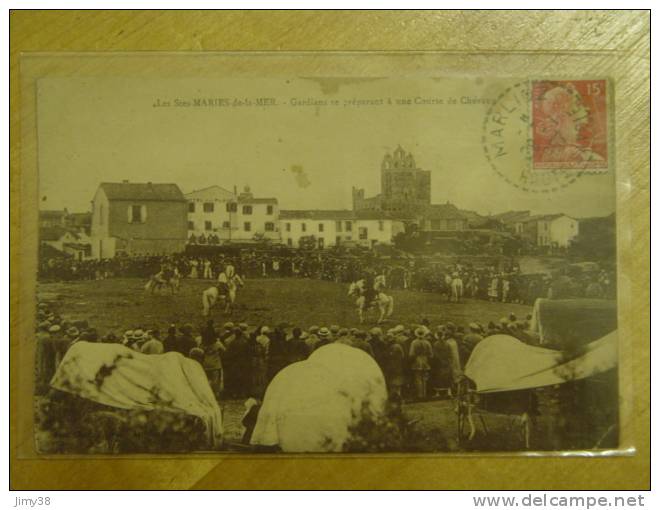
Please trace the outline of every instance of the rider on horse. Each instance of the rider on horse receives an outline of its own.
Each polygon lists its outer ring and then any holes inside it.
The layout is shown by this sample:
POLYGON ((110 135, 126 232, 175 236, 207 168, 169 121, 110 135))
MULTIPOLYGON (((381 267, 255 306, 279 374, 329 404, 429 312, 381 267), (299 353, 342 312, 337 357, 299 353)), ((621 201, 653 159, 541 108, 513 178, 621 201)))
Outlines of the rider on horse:
POLYGON ((218 275, 216 286, 218 289, 218 294, 221 296, 225 296, 229 295, 230 288, 243 285, 242 279, 236 274, 234 266, 230 264, 227 264, 223 272, 218 275))

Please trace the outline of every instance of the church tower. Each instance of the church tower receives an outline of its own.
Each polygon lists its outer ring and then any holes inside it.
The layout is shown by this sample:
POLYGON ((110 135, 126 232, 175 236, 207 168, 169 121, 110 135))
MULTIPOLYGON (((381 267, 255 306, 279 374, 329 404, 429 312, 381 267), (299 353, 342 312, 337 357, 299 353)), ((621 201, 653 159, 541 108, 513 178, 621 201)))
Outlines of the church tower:
POLYGON ((381 206, 384 211, 416 212, 430 204, 430 171, 426 171, 417 167, 414 157, 411 153, 406 151, 399 145, 393 153, 384 155, 381 165, 381 206))

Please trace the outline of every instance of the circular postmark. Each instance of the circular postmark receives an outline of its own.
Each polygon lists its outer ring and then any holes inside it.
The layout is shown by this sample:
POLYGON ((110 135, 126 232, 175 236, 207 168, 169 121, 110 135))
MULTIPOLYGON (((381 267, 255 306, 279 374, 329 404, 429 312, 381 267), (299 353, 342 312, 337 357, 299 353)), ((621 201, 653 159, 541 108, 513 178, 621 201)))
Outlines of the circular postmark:
POLYGON ((499 94, 489 108, 484 119, 482 129, 482 145, 485 156, 492 170, 506 182, 520 190, 533 193, 551 193, 556 192, 576 182, 583 173, 579 170, 568 171, 564 169, 550 168, 541 170, 533 168, 532 159, 533 146, 531 112, 530 114, 531 95, 530 82, 524 81, 510 85, 499 94))

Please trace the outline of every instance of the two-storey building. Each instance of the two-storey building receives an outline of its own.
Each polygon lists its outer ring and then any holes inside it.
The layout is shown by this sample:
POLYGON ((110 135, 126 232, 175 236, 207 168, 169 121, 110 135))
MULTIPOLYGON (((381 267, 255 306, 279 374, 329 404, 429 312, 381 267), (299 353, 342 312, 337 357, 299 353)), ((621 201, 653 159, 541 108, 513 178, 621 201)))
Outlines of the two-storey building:
POLYGON ((124 181, 120 183, 101 183, 92 201, 92 215, 91 234, 92 254, 93 258, 110 258, 120 254, 130 255, 149 254, 167 254, 179 252, 184 249, 187 237, 187 201, 177 185, 170 183, 134 183, 124 181))

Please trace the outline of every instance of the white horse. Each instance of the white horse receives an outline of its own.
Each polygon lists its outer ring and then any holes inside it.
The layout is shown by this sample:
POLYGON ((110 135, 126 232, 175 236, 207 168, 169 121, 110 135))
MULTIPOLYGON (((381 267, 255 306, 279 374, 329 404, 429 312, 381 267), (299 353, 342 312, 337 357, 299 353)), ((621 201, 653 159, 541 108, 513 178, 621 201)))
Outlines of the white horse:
POLYGON ((365 312, 372 307, 377 306, 380 313, 378 324, 382 323, 385 319, 391 316, 393 312, 394 302, 393 297, 385 294, 382 290, 384 283, 377 276, 374 286, 375 298, 367 303, 366 291, 365 287, 366 283, 364 279, 359 280, 350 284, 348 294, 350 296, 357 296, 356 303, 358 310, 358 315, 361 323, 363 323, 365 312))
POLYGON ((464 292, 464 287, 462 279, 459 277, 458 273, 453 273, 450 285, 451 291, 451 301, 460 302, 463 296, 464 292))
POLYGON ((177 269, 164 269, 151 276, 145 287, 145 291, 150 292, 154 294, 156 290, 163 288, 169 287, 171 291, 172 295, 180 290, 180 275, 177 269))
POLYGON ((229 313, 232 309, 235 302, 238 288, 244 285, 242 278, 236 274, 233 266, 228 265, 223 272, 219 274, 217 284, 205 290, 202 294, 203 316, 208 316, 210 310, 218 301, 225 300, 225 313, 229 313))

